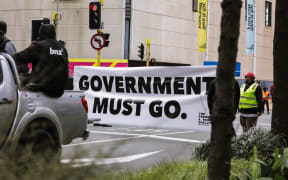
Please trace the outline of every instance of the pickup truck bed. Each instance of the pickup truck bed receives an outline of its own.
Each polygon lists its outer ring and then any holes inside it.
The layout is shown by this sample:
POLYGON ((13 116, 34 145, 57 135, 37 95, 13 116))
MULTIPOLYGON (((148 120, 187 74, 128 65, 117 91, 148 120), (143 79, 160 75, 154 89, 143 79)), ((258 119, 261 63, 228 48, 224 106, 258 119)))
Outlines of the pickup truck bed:
POLYGON ((43 151, 48 148, 57 149, 57 152, 61 151, 61 145, 70 143, 74 139, 79 137, 88 138, 87 123, 87 112, 85 109, 85 101, 83 93, 80 91, 67 90, 61 98, 51 98, 46 96, 40 92, 21 91, 21 85, 15 64, 13 58, 7 54, 2 53, 0 56, 0 151, 8 151, 22 147, 28 144, 36 147, 44 141, 48 141, 43 145, 52 146, 44 148, 41 146, 43 151))

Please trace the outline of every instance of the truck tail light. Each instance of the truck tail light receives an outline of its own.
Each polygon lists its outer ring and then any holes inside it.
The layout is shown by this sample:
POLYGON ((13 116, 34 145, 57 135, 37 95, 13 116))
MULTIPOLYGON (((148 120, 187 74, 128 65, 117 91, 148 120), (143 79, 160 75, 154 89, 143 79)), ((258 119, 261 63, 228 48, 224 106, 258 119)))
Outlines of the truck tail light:
POLYGON ((86 112, 88 113, 88 104, 86 99, 84 98, 86 97, 82 97, 81 100, 83 106, 86 112))

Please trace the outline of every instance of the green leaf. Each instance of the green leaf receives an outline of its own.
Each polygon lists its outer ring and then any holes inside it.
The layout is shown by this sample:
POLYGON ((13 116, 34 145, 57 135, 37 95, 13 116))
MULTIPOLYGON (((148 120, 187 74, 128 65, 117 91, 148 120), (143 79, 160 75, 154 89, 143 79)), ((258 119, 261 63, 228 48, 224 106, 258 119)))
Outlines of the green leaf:
POLYGON ((269 177, 261 177, 256 180, 273 180, 273 178, 269 177))
POLYGON ((262 165, 266 167, 270 167, 270 165, 269 164, 264 162, 264 161, 257 159, 253 161, 255 162, 262 165))
MULTIPOLYGON (((252 180, 257 180, 258 174, 260 174, 261 170, 259 167, 259 164, 255 162, 252 162, 252 180)), ((255 145, 253 149, 254 151, 254 156, 253 154, 254 160, 254 161, 257 160, 257 148, 255 145)))

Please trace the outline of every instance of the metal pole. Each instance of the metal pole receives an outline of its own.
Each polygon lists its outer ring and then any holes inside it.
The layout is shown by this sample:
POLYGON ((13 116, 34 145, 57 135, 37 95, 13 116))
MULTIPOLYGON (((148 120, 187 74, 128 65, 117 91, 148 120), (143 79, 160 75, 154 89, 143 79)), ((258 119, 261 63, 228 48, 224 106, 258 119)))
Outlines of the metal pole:
POLYGON ((146 42, 147 48, 147 49, 146 53, 147 51, 146 56, 146 66, 148 67, 149 66, 150 54, 150 40, 151 39, 147 38, 146 42))
POLYGON ((207 25, 206 40, 207 38, 206 43, 206 54, 205 61, 208 61, 209 59, 209 27, 210 13, 210 7, 209 0, 207 1, 208 5, 208 10, 207 14, 208 14, 207 21, 207 25))
POLYGON ((59 11, 59 0, 57 0, 57 14, 59 11))
POLYGON ((57 10, 56 21, 55 27, 56 35, 56 40, 58 36, 58 24, 59 10, 59 0, 57 0, 57 8, 56 12, 57 10))
MULTIPOLYGON (((101 56, 100 58, 101 54, 101 50, 97 50, 97 57, 96 66, 99 67, 100 67, 100 60, 101 56)), ((103 30, 99 29, 97 31, 99 34, 103 32, 101 31, 103 30)))
POLYGON ((97 50, 97 57, 96 66, 99 67, 100 67, 100 59, 101 51, 99 50, 97 50))

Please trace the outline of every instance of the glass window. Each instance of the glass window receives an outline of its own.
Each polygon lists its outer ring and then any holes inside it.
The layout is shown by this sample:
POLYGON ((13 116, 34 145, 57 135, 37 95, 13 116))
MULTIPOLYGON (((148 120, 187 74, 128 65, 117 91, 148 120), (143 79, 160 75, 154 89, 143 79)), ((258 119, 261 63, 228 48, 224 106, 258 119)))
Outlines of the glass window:
POLYGON ((44 24, 50 24, 50 19, 48 18, 44 18, 42 19, 32 19, 31 22, 31 41, 33 41, 37 40, 38 32, 40 28, 41 25, 44 24))
POLYGON ((42 21, 43 20, 32 20, 31 23, 31 41, 35 41, 37 38, 39 29, 41 25, 42 21))
POLYGON ((198 9, 198 0, 193 0, 192 11, 197 12, 198 11, 197 7, 198 9))
POLYGON ((272 2, 266 1, 265 2, 265 26, 271 26, 272 16, 272 2))

